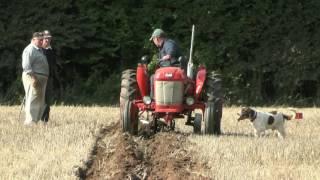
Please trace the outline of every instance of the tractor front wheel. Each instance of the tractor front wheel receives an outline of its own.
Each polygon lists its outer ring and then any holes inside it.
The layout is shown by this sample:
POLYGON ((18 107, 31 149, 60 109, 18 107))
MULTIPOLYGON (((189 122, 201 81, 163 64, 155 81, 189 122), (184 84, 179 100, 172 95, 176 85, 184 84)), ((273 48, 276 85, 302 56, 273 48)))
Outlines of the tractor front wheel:
POLYGON ((193 125, 193 132, 196 134, 201 134, 201 129, 202 115, 200 113, 196 113, 194 118, 193 125))
POLYGON ((221 123, 222 109, 222 105, 221 100, 219 100, 215 102, 208 102, 205 109, 204 116, 205 129, 204 130, 205 134, 211 134, 220 135, 221 133, 221 123))
POLYGON ((136 135, 138 132, 138 111, 137 107, 133 104, 132 105, 132 101, 128 100, 127 100, 124 105, 122 122, 122 126, 123 132, 128 132, 133 135, 136 135))

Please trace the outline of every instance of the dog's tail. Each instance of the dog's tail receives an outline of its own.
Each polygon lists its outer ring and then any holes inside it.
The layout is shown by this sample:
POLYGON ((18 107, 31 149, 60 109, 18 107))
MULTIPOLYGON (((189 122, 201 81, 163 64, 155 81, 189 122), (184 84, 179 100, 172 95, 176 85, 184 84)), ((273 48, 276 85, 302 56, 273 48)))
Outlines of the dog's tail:
POLYGON ((303 115, 302 112, 298 112, 298 111, 292 108, 288 109, 293 112, 293 115, 291 115, 295 118, 293 119, 303 119, 303 115))
POLYGON ((293 117, 293 115, 291 115, 283 114, 283 118, 286 120, 291 120, 293 117))
POLYGON ((298 111, 292 108, 289 108, 289 112, 290 111, 293 113, 288 113, 291 115, 285 114, 283 114, 284 119, 289 120, 293 119, 296 115, 297 112, 298 111))

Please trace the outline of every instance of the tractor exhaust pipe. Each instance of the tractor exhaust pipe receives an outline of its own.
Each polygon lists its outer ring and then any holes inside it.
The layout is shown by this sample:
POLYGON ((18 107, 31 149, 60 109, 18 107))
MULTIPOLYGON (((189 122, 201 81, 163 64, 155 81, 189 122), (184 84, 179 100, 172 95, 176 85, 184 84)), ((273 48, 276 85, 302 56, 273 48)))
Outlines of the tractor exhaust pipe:
POLYGON ((187 69, 187 76, 192 79, 193 79, 193 63, 192 59, 193 49, 194 35, 194 31, 195 27, 196 26, 192 25, 192 29, 191 42, 190 52, 188 64, 187 69))

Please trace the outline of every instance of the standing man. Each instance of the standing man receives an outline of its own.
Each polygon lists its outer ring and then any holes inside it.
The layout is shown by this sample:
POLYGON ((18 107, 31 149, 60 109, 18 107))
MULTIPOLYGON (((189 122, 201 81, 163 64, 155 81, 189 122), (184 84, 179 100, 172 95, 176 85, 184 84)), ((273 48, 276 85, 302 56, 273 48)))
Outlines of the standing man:
POLYGON ((24 50, 22 56, 22 69, 23 67, 22 79, 25 92, 25 104, 26 118, 24 122, 25 125, 30 125, 36 123, 40 120, 45 108, 45 93, 47 81, 49 74, 49 69, 48 65, 47 60, 42 51, 43 36, 43 32, 35 32, 32 37, 31 42, 24 50))
POLYGON ((41 118, 42 121, 47 122, 48 122, 49 118, 50 110, 50 105, 52 105, 52 99, 54 95, 53 91, 54 89, 54 80, 58 80, 57 70, 56 56, 54 51, 51 46, 51 42, 52 38, 51 34, 49 30, 45 30, 43 31, 44 39, 42 44, 43 52, 47 59, 49 67, 49 74, 46 91, 45 100, 45 104, 46 104, 44 112, 42 117, 41 118))
POLYGON ((150 40, 151 41, 152 41, 159 50, 159 58, 160 62, 159 63, 160 67, 167 66, 176 65, 174 64, 179 64, 178 59, 181 55, 180 49, 176 42, 171 39, 168 39, 166 36, 165 32, 161 29, 155 29, 152 34, 150 40))

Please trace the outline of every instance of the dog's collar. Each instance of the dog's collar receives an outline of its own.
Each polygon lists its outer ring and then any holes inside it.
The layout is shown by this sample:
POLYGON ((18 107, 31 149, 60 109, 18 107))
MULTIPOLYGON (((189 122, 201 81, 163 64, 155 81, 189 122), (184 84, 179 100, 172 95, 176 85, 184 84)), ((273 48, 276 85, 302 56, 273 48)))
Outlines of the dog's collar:
POLYGON ((254 111, 254 115, 250 118, 251 123, 252 122, 256 119, 257 115, 257 113, 258 112, 254 111))

